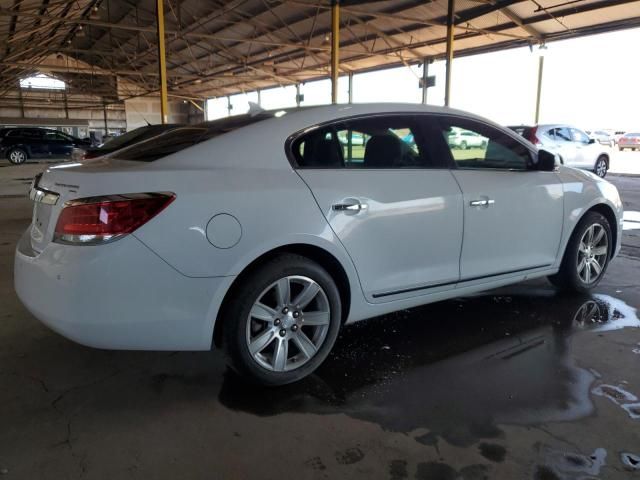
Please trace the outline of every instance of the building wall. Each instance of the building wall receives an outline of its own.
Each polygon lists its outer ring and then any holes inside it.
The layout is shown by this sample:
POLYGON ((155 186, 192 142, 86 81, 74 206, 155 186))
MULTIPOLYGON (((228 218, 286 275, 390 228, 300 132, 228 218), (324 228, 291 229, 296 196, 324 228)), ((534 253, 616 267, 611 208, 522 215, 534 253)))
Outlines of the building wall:
POLYGON ((103 101, 101 97, 93 95, 42 90, 14 88, 8 91, 0 97, 0 115, 4 124, 21 123, 21 120, 29 119, 30 123, 34 123, 39 119, 43 119, 42 126, 53 126, 50 120, 59 119, 64 124, 68 124, 67 120, 78 120, 78 125, 86 125, 90 132, 95 132, 100 138, 105 132, 105 110, 107 115, 107 126, 109 133, 117 133, 127 130, 125 108, 123 102, 103 106, 103 101))
MULTIPOLYGON (((130 130, 149 124, 157 124, 162 123, 161 114, 160 97, 142 96, 129 99, 124 101, 126 116, 127 129, 130 130)), ((169 112, 168 119, 169 123, 189 123, 189 109, 188 104, 181 101, 169 101, 169 112)))

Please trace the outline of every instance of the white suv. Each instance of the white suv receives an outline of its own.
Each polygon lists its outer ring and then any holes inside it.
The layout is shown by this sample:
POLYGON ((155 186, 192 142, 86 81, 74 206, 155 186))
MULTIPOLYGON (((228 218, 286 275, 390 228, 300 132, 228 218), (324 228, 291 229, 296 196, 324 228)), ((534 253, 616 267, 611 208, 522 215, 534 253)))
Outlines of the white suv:
POLYGON ((450 147, 463 149, 464 150, 471 148, 485 147, 487 143, 486 138, 474 132, 466 130, 454 129, 448 134, 447 142, 450 147))
POLYGON ((604 178, 610 165, 610 149, 589 137, 584 131, 568 125, 560 124, 548 124, 533 126, 515 126, 509 127, 524 137, 539 148, 542 148, 558 155, 561 163, 568 166, 589 170, 604 178))

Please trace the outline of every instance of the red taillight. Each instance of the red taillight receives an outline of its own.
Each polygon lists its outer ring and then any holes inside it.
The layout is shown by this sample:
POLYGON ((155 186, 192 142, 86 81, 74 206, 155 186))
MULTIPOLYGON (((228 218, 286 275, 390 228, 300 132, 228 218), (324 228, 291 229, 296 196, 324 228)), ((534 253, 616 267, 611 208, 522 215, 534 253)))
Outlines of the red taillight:
POLYGON ((150 220, 170 204, 176 198, 174 193, 147 193, 119 195, 81 199, 67 202, 61 212, 56 225, 54 241, 61 243, 86 244, 96 244, 114 240, 132 232, 150 220))
POLYGON ((530 132, 529 137, 529 141, 535 145, 541 144, 541 143, 536 134, 537 134, 537 127, 533 127, 530 132))

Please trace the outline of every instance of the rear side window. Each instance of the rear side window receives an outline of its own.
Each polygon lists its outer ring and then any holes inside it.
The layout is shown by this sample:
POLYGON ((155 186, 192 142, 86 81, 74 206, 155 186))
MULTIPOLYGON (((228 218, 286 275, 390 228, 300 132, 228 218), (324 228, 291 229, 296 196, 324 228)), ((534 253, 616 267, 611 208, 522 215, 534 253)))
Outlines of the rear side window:
POLYGON ((39 129, 17 129, 10 132, 7 137, 19 138, 27 140, 33 140, 40 139, 44 136, 44 131, 39 129))
POLYGON ((173 130, 161 135, 119 150, 114 154, 114 158, 125 160, 151 162, 183 150, 202 142, 218 136, 266 119, 273 118, 273 113, 262 113, 255 115, 241 115, 173 130))
POLYGON ((432 166, 428 157, 421 147, 421 130, 417 119, 410 116, 395 115, 372 117, 341 121, 329 126, 317 129, 295 140, 291 148, 298 167, 305 168, 337 168, 382 169, 421 168, 432 166))

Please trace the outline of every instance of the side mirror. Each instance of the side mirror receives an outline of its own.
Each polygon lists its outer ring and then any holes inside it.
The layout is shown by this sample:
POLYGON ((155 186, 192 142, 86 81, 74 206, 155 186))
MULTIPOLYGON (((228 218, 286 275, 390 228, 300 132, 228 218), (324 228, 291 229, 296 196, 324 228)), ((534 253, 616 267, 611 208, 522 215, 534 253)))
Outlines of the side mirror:
POLYGON ((556 155, 544 149, 539 149, 537 157, 537 162, 534 168, 540 171, 554 171, 556 168, 556 155))
POLYGON ((589 138, 588 144, 594 144, 596 140, 593 138, 589 138))

